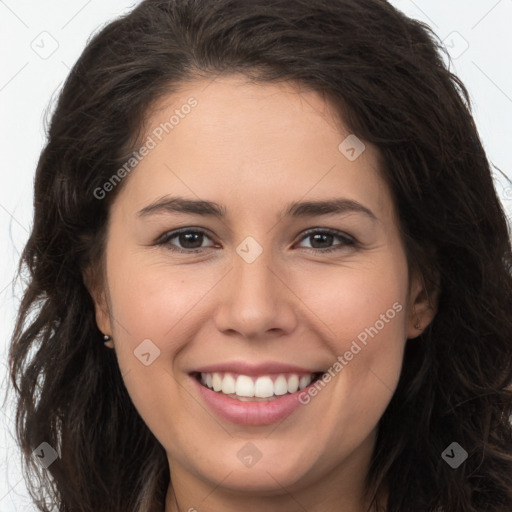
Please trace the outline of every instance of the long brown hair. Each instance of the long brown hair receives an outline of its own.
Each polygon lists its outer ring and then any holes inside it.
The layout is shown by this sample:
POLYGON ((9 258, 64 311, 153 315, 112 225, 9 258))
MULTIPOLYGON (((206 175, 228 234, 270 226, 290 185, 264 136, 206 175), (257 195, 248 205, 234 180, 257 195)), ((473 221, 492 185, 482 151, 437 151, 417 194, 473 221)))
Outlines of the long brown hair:
POLYGON ((330 99, 351 132, 378 147, 382 156, 382 171, 396 202, 410 268, 420 272, 431 289, 436 275, 440 286, 438 313, 432 323, 415 342, 407 343, 399 385, 379 424, 378 438, 368 478, 368 491, 372 497, 389 488, 387 511, 502 512, 512 510, 512 328, 511 248, 506 218, 493 185, 489 163, 478 136, 465 87, 444 63, 442 45, 428 26, 407 17, 382 0, 145 0, 127 15, 109 24, 93 37, 71 71, 60 94, 36 170, 33 227, 20 261, 19 274, 26 272, 27 281, 10 347, 10 372, 17 399, 16 430, 30 492, 41 511, 50 511, 52 502, 60 512, 109 512, 162 511, 170 476, 165 451, 137 413, 126 390, 113 351, 106 350, 95 320, 93 303, 83 278, 86 268, 94 268, 100 280, 109 208, 124 182, 99 200, 97 192, 139 147, 145 117, 155 101, 191 79, 240 72, 255 82, 296 81, 330 99), (440 455, 454 441, 468 452, 468 459, 455 470, 440 455), (61 456, 44 470, 30 454, 45 441, 61 456))

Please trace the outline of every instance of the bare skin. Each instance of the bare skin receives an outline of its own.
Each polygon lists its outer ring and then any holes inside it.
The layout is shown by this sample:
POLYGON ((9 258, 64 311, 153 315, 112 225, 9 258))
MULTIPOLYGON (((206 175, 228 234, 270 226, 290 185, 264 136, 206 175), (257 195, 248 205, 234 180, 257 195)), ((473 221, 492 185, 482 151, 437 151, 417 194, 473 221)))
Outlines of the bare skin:
POLYGON ((398 383, 406 339, 417 337, 435 315, 419 278, 410 277, 393 201, 378 168, 378 150, 369 144, 353 162, 337 147, 351 132, 336 122, 328 105, 315 92, 300 92, 293 85, 248 85, 237 75, 186 84, 180 92, 169 95, 151 115, 147 135, 192 96, 199 102, 132 171, 112 207, 106 249, 106 280, 95 295, 97 324, 104 333, 110 334, 128 392, 146 424, 166 450, 171 474, 165 512, 191 511, 206 512, 297 512, 366 512, 364 485, 379 423, 398 383), (309 401, 279 423, 260 426, 237 425, 220 417, 205 404, 190 373, 200 366, 237 359, 254 363, 273 361, 324 371, 332 367, 340 355, 347 364, 309 401), (226 218, 160 210, 143 216, 137 212, 166 196, 213 201, 226 208, 226 218), (344 212, 287 218, 281 213, 291 202, 335 199, 352 200, 344 212), (147 338, 161 353, 148 367, 134 356, 134 350, 147 338), (235 250, 250 235, 263 251, 250 264, 235 250), (249 441, 261 452, 261 459, 251 468, 241 463, 237 453, 249 441), (166 233, 185 227, 206 232, 196 238, 169 237, 164 245, 156 245, 166 233), (376 331, 350 360, 344 356, 361 333, 372 326, 376 331), (303 232, 314 227, 324 238, 303 232), (355 202, 369 210, 353 209, 355 202), (334 237, 324 230, 336 230, 334 237))

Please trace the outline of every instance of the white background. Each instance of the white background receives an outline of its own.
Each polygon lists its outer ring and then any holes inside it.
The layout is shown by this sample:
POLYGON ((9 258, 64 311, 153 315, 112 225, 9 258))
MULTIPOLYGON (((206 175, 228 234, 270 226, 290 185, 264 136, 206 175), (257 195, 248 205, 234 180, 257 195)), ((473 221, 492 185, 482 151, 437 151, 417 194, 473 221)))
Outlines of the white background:
MULTIPOLYGON (((0 0, 0 103, 1 107, 0 216, 0 334, 1 341, 0 368, 1 390, 6 390, 6 355, 20 294, 19 286, 12 285, 15 267, 31 226, 33 177, 38 157, 44 142, 44 113, 51 105, 70 68, 82 51, 91 34, 119 15, 126 12, 138 3, 120 0, 43 0, 0 0)), ((512 70, 512 30, 512 0, 394 0, 390 2, 410 16, 428 23, 449 48, 453 61, 453 68, 469 89, 480 134, 491 161, 512 178, 512 70)), ((12 405, 9 400, 0 413, 0 512, 36 511, 28 497, 20 470, 19 457, 13 438, 13 418, 12 405)), ((512 187, 499 177, 497 188, 509 215, 512 211, 512 187)))

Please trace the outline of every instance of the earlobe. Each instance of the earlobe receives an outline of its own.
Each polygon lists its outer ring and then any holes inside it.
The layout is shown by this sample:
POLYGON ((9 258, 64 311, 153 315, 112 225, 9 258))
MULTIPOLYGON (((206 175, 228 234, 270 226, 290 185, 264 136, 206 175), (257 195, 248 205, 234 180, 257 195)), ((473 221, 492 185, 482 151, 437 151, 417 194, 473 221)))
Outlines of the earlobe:
POLYGON ((106 306, 106 302, 103 297, 98 301, 93 298, 95 306, 95 314, 96 322, 98 327, 101 332, 108 335, 112 332, 111 328, 110 319, 106 306))
POLYGON ((99 329, 104 335, 104 345, 109 348, 114 349, 114 344, 112 338, 110 334, 112 332, 111 328, 110 317, 107 310, 106 305, 107 304, 103 292, 101 292, 101 297, 98 301, 93 298, 94 303, 95 311, 96 322, 99 329))
POLYGON ((407 338, 412 339, 418 337, 430 324, 433 320, 437 311, 438 299, 438 288, 429 291, 422 277, 415 279, 414 285, 411 290, 409 309, 409 317, 407 323, 407 338))
POLYGON ((113 341, 111 337, 110 336, 105 334, 104 337, 104 345, 109 348, 113 349, 114 347, 113 341))
POLYGON ((83 282, 91 297, 95 308, 95 317, 98 328, 104 334, 108 335, 112 332, 111 328, 110 317, 108 310, 108 305, 105 294, 105 291, 94 278, 91 274, 89 270, 86 270, 83 275, 83 282))

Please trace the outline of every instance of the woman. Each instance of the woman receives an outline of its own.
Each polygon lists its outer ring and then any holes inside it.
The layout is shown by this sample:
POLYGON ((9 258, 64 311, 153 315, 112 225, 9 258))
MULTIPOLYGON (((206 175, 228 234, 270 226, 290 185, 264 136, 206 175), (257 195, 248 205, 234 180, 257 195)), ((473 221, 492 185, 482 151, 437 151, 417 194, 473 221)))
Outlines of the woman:
POLYGON ((70 74, 59 99, 36 173, 34 225, 20 264, 30 272, 10 350, 11 378, 18 394, 17 432, 28 471, 42 487, 32 489, 40 510, 50 510, 44 499, 52 498, 59 511, 336 511, 512 511, 512 352, 511 251, 505 216, 493 186, 490 168, 470 112, 467 90, 444 66, 439 45, 429 28, 379 0, 214 0, 145 0, 126 16, 108 25, 91 40, 70 74))

